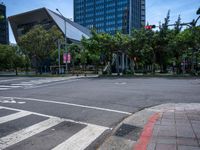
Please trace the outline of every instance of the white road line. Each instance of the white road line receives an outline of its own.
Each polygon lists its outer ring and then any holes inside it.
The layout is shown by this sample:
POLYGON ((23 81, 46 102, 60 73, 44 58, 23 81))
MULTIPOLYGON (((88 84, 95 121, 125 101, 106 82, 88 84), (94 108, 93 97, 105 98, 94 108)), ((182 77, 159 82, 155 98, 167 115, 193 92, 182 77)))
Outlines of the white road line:
POLYGON ((9 88, 0 88, 0 90, 7 90, 11 88, 9 88))
MULTIPOLYGON (((53 116, 42 114, 34 112, 27 111, 25 112, 29 112, 33 114, 46 117, 50 118, 54 118, 57 119, 55 118, 59 119, 58 118, 63 120, 64 121, 75 123, 86 125, 95 125, 93 124, 87 123, 85 122, 77 121, 70 119, 61 118, 53 116)), ((7 109, 17 111, 22 111, 22 110, 14 108, 7 107, 3 106, 0 106, 0 109, 7 109)), ((112 130, 112 128, 101 126, 98 127, 102 127, 112 130)), ((97 124, 96 126, 98 126, 97 124)))
POLYGON ((22 86, 12 85, 0 85, 1 88, 5 88, 3 87, 8 88, 17 88, 22 86))
POLYGON ((0 84, 2 82, 7 82, 17 80, 23 80, 21 79, 11 79, 7 80, 0 80, 0 84))
POLYGON ((46 120, 31 126, 23 129, 7 136, 0 138, 0 149, 4 149, 19 142, 37 134, 54 126, 64 121, 61 119, 60 119, 51 118, 46 120))
POLYGON ((130 115, 133 113, 127 112, 116 110, 104 108, 91 106, 85 105, 76 104, 72 103, 62 102, 47 100, 36 99, 32 98, 27 98, 11 97, 0 97, 1 98, 12 98, 20 100, 31 101, 35 101, 47 103, 59 104, 71 106, 80 107, 85 108, 98 110, 110 112, 113 112, 123 114, 130 115))
POLYGON ((12 84, 10 85, 17 86, 24 86, 33 85, 31 84, 25 83, 27 84, 23 83, 18 83, 20 84, 12 84))
POLYGON ((30 112, 23 111, 13 114, 1 117, 0 118, 0 124, 10 121, 23 117, 29 115, 33 113, 30 112))
MULTIPOLYGON (((32 89, 36 88, 45 87, 52 85, 54 85, 61 84, 61 79, 59 83, 59 81, 54 83, 49 82, 49 84, 42 85, 34 86, 35 85, 28 87, 23 88, 25 89, 32 89)), ((67 80, 62 82, 63 83, 68 83, 77 81, 80 79, 76 79, 74 80, 67 80)))
POLYGON ((106 128, 100 127, 94 125, 92 126, 88 126, 83 129, 76 134, 71 137, 64 142, 52 149, 53 150, 84 150, 86 148, 95 140, 106 130, 106 128))

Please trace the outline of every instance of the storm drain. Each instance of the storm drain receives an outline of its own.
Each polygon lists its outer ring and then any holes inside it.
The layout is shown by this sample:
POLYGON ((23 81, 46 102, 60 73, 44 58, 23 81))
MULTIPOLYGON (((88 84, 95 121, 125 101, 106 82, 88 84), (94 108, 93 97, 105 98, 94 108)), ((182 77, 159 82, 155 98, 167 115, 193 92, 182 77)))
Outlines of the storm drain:
POLYGON ((114 135, 116 136, 125 138, 130 140, 137 141, 137 140, 139 137, 142 130, 142 128, 135 126, 134 126, 127 124, 122 124, 115 133, 114 135))

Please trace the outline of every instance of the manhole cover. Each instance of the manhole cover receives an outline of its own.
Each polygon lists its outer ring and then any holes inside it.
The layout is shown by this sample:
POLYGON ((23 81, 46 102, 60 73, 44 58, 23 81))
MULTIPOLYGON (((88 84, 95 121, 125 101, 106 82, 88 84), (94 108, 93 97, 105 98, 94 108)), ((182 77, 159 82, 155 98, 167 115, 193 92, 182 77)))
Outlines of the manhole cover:
POLYGON ((114 135, 120 137, 121 137, 132 140, 137 141, 137 140, 139 137, 142 130, 143 129, 139 127, 126 124, 122 124, 119 128, 115 133, 114 135))

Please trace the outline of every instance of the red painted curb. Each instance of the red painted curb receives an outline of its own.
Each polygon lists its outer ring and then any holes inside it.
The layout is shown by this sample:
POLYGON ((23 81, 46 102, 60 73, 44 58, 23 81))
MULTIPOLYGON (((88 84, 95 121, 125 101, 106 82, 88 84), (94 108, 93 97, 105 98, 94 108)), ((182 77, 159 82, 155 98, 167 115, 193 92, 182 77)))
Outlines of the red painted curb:
POLYGON ((159 119, 160 115, 161 114, 157 113, 155 114, 149 118, 149 119, 143 130, 141 135, 138 141, 134 146, 133 150, 146 150, 149 142, 152 136, 153 130, 153 128, 157 120, 159 119))

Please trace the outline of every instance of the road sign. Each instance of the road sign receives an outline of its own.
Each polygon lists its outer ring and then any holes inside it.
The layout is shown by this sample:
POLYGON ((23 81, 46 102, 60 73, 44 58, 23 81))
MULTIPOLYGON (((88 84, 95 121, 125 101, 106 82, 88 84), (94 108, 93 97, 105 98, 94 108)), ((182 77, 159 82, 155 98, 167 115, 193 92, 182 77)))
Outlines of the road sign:
POLYGON ((71 54, 69 52, 67 55, 67 63, 70 63, 71 61, 71 54))
POLYGON ((65 63, 66 65, 67 61, 67 53, 64 53, 63 56, 63 63, 65 63))

